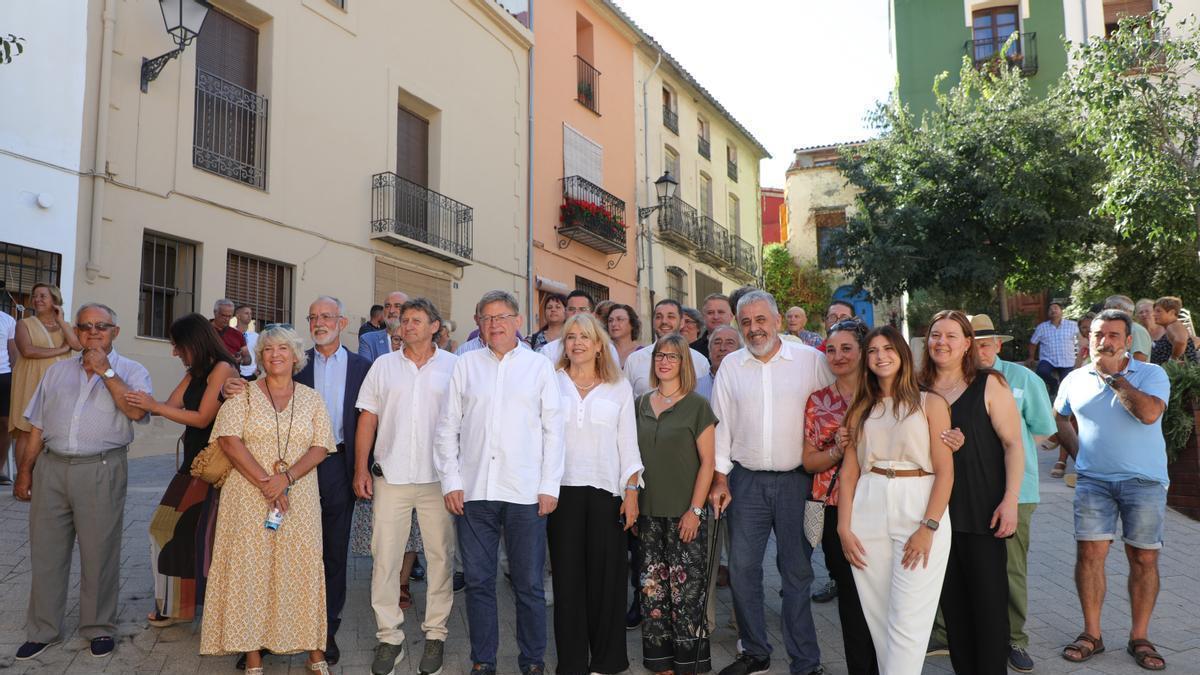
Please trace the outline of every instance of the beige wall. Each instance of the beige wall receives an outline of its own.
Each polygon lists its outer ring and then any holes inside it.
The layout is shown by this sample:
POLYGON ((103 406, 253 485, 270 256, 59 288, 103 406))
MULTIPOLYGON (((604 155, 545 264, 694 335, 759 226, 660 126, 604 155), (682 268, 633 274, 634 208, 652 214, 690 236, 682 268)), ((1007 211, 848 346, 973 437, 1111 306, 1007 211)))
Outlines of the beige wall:
MULTIPOLYGON (((194 45, 167 66, 145 95, 139 91, 138 70, 142 56, 155 56, 172 48, 154 2, 117 2, 108 137, 110 182, 106 189, 100 274, 91 282, 81 273, 87 246, 86 220, 81 221, 76 300, 102 299, 120 312, 123 329, 117 348, 150 367, 158 395, 165 396, 183 373, 167 342, 137 336, 142 237, 149 230, 193 243, 197 246, 196 311, 209 315, 214 301, 225 296, 226 255, 230 249, 294 266, 292 318, 303 330, 309 300, 322 293, 342 298, 352 321, 344 341, 357 348, 356 328, 384 289, 375 288, 376 259, 447 287, 453 308, 440 308, 457 322, 459 340, 472 329, 473 303, 487 289, 504 288, 524 299, 526 255, 528 49, 533 35, 490 0, 432 0, 416 3, 350 2, 346 13, 324 0, 216 0, 216 5, 259 30, 258 91, 269 100, 268 177, 265 191, 192 167, 196 66, 194 45), (473 207, 473 257, 465 268, 370 237, 373 174, 395 170, 397 109, 400 102, 430 120, 429 188, 473 207)), ((91 0, 89 37, 100 31, 98 0, 91 0)), ((99 39, 91 39, 90 64, 99 64, 99 39)), ((88 101, 94 111, 98 87, 89 81, 88 101)), ((89 77, 97 80, 98 67, 88 67, 89 77)))
POLYGON ((817 264, 817 229, 814 223, 814 213, 823 209, 846 208, 848 215, 855 212, 854 200, 856 189, 848 185, 844 177, 834 166, 809 168, 793 168, 788 171, 785 184, 785 200, 788 216, 788 240, 786 244, 793 259, 800 263, 817 264))

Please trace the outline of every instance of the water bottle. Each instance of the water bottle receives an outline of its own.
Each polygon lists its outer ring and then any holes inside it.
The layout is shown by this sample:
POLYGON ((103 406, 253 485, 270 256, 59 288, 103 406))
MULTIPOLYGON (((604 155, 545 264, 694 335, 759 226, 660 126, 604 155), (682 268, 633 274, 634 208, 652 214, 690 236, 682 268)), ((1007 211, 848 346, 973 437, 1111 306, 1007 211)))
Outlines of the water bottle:
POLYGON ((282 524, 284 516, 284 512, 276 506, 269 513, 264 524, 265 528, 273 531, 278 529, 282 524))

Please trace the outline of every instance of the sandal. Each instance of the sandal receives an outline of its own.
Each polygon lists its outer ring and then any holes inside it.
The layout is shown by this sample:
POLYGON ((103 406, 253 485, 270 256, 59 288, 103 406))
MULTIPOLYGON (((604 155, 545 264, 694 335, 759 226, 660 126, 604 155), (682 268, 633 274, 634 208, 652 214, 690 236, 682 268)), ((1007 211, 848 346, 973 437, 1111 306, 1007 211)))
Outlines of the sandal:
POLYGON ((1101 638, 1092 636, 1086 633, 1081 633, 1072 643, 1064 647, 1062 651, 1062 658, 1068 661, 1076 663, 1081 663, 1086 661, 1095 655, 1105 651, 1105 647, 1101 638), (1068 650, 1073 650, 1078 656, 1070 656, 1068 650))
POLYGON ((1064 476, 1066 468, 1066 462, 1056 462, 1051 470, 1050 475, 1053 478, 1061 478, 1064 476))
POLYGON ((147 615, 147 620, 149 625, 156 628, 163 628, 182 623, 189 623, 193 620, 189 619, 175 618, 162 615, 156 610, 147 615))
POLYGON ((1166 669, 1166 661, 1156 650, 1155 646, 1148 639, 1132 639, 1128 642, 1127 651, 1134 658, 1137 665, 1146 670, 1158 671, 1166 669), (1150 659, 1155 659, 1160 663, 1156 664, 1151 664, 1147 662, 1150 659))
POLYGON ((411 607, 412 603, 412 599, 408 584, 402 584, 400 587, 401 591, 400 594, 399 605, 401 609, 407 609, 411 607))

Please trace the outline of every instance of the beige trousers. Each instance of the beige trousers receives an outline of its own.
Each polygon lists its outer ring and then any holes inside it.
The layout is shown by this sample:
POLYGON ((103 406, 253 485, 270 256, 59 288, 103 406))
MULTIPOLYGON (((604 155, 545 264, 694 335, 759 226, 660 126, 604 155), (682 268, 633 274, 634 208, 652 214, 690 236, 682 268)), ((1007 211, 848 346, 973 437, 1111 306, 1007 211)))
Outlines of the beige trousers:
POLYGON ((448 634, 447 625, 453 602, 452 576, 455 539, 452 517, 446 510, 439 483, 392 485, 377 476, 374 481, 372 548, 373 564, 371 588, 371 600, 377 623, 377 640, 391 644, 402 644, 404 615, 399 606, 401 568, 411 528, 412 512, 416 512, 423 540, 427 574, 427 590, 425 619, 421 627, 427 639, 445 640, 448 634))

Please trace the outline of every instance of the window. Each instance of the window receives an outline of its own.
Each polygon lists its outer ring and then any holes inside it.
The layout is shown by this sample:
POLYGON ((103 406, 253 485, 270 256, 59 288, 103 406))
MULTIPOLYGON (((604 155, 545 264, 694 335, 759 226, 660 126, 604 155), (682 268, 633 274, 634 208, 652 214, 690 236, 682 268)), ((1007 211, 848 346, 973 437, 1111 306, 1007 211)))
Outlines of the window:
POLYGON ((609 287, 595 282, 579 276, 575 276, 575 289, 585 291, 598 303, 602 301, 610 299, 610 294, 609 287))
POLYGON ((347 0, 328 0, 329 3, 336 7, 340 9, 345 10, 347 5, 347 0))
POLYGON ((229 250, 227 260, 226 286, 225 297, 238 304, 247 304, 252 308, 254 316, 261 325, 276 323, 293 325, 293 266, 229 250))
POLYGON ((168 329, 175 320, 195 311, 195 245, 148 232, 143 237, 138 323, 138 336, 169 339, 168 329))
POLYGON ((594 66, 593 25, 581 15, 577 14, 576 37, 577 101, 593 112, 599 114, 598 107, 598 87, 600 72, 594 66))
POLYGON ((197 39, 196 59, 197 67, 196 79, 193 166, 263 190, 266 186, 267 132, 267 98, 256 93, 257 77, 258 31, 217 10, 209 10, 202 33, 197 39))
POLYGON ((736 146, 731 145, 727 145, 727 174, 730 180, 737 181, 738 179, 738 159, 736 146))
POLYGON ((62 258, 61 254, 6 242, 0 242, 0 278, 4 283, 4 288, 0 290, 0 310, 19 320, 23 316, 14 305, 21 304, 32 314, 30 296, 33 284, 46 283, 61 287, 61 278, 62 258))
POLYGON ((728 197, 728 217, 727 226, 731 234, 741 237, 740 216, 740 201, 737 196, 730 194, 728 197))
POLYGON ((669 146, 664 146, 664 170, 670 173, 670 175, 678 181, 680 176, 680 160, 679 155, 674 149, 669 146))
POLYGON ((703 299, 714 293, 723 293, 723 289, 721 281, 710 277, 698 271, 695 274, 696 279, 695 283, 696 289, 696 302, 702 302, 703 299))
MULTIPOLYGON (((1001 6, 974 11, 972 21, 973 59, 977 66, 998 54, 1011 35, 1019 30, 1019 10, 1017 6, 1001 6)), ((1008 52, 1010 58, 1020 53, 1020 41, 1016 40, 1008 52)))
POLYGON ((833 244, 833 240, 836 234, 845 230, 847 218, 845 208, 840 209, 819 211, 814 214, 814 224, 816 225, 817 237, 818 263, 820 268, 824 269, 839 268, 843 266, 843 257, 841 253, 833 244))
POLYGON ((702 215, 712 219, 713 212, 713 193, 712 178, 705 173, 701 172, 699 176, 699 194, 700 210, 702 215))
POLYGON ((664 125, 673 132, 677 134, 679 129, 678 120, 678 111, 677 98, 672 90, 665 86, 663 88, 663 121, 664 125))
POLYGON ((697 117, 698 127, 698 151, 701 156, 707 159, 711 158, 710 136, 711 132, 709 123, 704 117, 697 117))
POLYGON ((1105 0, 1103 4, 1105 28, 1105 36, 1109 36, 1118 29, 1120 19, 1131 16, 1146 16, 1153 10, 1153 0, 1105 0))
POLYGON ((603 150, 600 145, 568 126, 564 125, 563 151, 564 155, 563 177, 579 176, 599 187, 603 187, 603 150))
POLYGON ((685 306, 687 303, 687 297, 686 272, 681 268, 674 266, 667 267, 667 296, 685 306))

